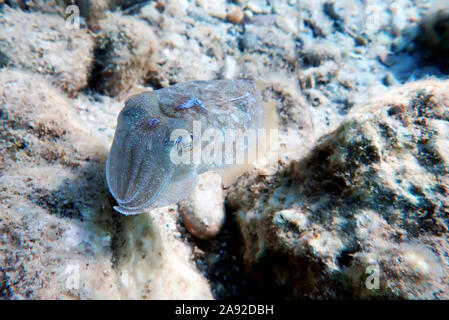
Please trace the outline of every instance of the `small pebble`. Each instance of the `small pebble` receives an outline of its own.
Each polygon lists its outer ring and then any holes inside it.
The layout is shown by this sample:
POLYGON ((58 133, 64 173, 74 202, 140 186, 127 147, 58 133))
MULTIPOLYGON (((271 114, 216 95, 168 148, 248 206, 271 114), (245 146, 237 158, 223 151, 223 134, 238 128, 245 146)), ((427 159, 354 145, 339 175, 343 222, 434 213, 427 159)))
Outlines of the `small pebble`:
POLYGON ((243 11, 239 8, 237 8, 227 13, 226 17, 227 21, 228 21, 234 24, 240 24, 242 21, 244 17, 243 11))
POLYGON ((366 46, 368 43, 368 41, 366 37, 364 36, 357 36, 355 39, 356 45, 361 46, 366 46))
POLYGON ((245 17, 248 19, 252 18, 254 14, 253 13, 253 12, 247 9, 246 8, 243 12, 245 17))
POLYGON ((256 3, 252 1, 251 1, 247 4, 246 8, 253 12, 255 14, 261 14, 262 12, 262 10, 260 6, 256 3))
POLYGON ((276 26, 285 31, 289 33, 296 34, 298 31, 297 25, 294 22, 294 21, 288 18, 284 17, 277 17, 276 20, 276 26))
POLYGON ((226 18, 226 4, 225 0, 207 0, 204 5, 206 10, 210 16, 223 20, 226 18))
POLYGON ((383 84, 387 86, 392 86, 398 84, 398 82, 394 76, 389 71, 382 80, 383 84))
POLYGON ((183 219, 183 223, 190 234, 201 239, 210 239, 216 236, 219 232, 224 223, 225 219, 224 198, 223 193, 221 176, 214 172, 210 171, 199 176, 199 183, 189 197, 179 202, 178 207, 183 219))

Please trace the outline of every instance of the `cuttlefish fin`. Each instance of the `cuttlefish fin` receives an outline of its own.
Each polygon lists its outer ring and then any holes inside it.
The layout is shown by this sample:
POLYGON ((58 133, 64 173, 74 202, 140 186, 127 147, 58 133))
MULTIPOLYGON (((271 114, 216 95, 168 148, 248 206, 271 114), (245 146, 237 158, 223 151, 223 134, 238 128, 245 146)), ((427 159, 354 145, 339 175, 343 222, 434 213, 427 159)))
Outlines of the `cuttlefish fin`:
POLYGON ((278 104, 277 102, 273 101, 266 102, 262 100, 261 105, 262 105, 264 118, 262 127, 259 129, 265 129, 266 131, 265 147, 250 145, 249 144, 247 154, 251 154, 253 152, 257 155, 256 159, 252 159, 244 164, 230 165, 220 168, 212 169, 222 177, 222 183, 225 188, 233 184, 237 179, 239 177, 251 168, 251 166, 261 159, 268 158, 271 156, 271 151, 276 149, 277 146, 270 144, 277 144, 277 132, 279 124, 277 108, 278 104), (275 129, 275 132, 270 131, 275 129), (272 137, 269 135, 275 135, 272 137))

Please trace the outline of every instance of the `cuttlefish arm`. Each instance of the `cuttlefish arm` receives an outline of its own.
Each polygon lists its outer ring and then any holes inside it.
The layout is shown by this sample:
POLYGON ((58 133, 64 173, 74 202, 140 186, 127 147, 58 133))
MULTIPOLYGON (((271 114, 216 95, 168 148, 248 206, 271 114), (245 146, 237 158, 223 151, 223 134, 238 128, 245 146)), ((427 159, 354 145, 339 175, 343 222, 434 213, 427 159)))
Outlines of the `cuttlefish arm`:
POLYGON ((193 169, 180 167, 173 164, 170 158, 170 152, 176 145, 169 139, 173 127, 183 127, 183 122, 178 119, 169 119, 158 113, 154 105, 148 104, 148 102, 155 102, 145 97, 139 96, 133 98, 122 111, 120 115, 112 146, 106 164, 106 178, 109 189, 118 204, 115 209, 124 214, 136 214, 144 212, 144 209, 153 208, 159 205, 178 201, 184 198, 193 190, 196 173, 193 169))

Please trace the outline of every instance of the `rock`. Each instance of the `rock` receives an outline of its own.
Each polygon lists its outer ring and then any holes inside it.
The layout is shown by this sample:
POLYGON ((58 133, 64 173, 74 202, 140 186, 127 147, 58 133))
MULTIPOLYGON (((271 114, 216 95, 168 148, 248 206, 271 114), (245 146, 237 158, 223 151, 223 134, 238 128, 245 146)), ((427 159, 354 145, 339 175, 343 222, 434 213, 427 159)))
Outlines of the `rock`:
MULTIPOLYGON (((197 7, 194 13, 200 16, 191 21, 192 25, 187 28, 185 24, 179 24, 179 18, 163 15, 163 17, 155 30, 162 43, 162 48, 157 64, 159 66, 164 66, 150 73, 147 80, 150 84, 158 88, 165 87, 175 83, 196 80, 207 80, 216 79, 222 65, 228 43, 232 43, 232 38, 227 32, 226 28, 216 28, 217 19, 213 19, 197 7), (167 46, 163 45, 168 42, 167 46)), ((223 22, 223 25, 230 25, 223 22)))
POLYGON ((244 15, 242 9, 238 7, 236 7, 236 8, 226 14, 226 19, 231 22, 235 24, 240 24, 242 21, 244 17, 244 15))
POLYGON ((164 39, 162 39, 163 46, 164 45, 169 46, 174 48, 181 49, 181 50, 185 48, 185 42, 184 38, 180 35, 175 33, 171 33, 164 39))
POLYGON ((281 29, 287 32, 287 33, 291 33, 296 35, 298 31, 297 23, 292 18, 282 17, 282 16, 276 18, 276 25, 281 29))
POLYGON ((158 55, 159 45, 152 29, 143 21, 116 13, 109 13, 107 17, 99 22, 100 30, 96 38, 97 45, 96 52, 96 62, 94 76, 92 80, 100 92, 113 96, 124 94, 137 84, 142 81, 147 74, 156 70, 155 61, 158 55))
POLYGON ((173 206, 154 210, 149 213, 136 216, 118 216, 119 229, 116 240, 119 246, 115 247, 119 279, 118 285, 121 289, 121 298, 126 299, 181 299, 208 300, 213 298, 208 280, 194 266, 191 260, 192 248, 183 241, 176 225, 179 214, 173 206))
POLYGON ((1 146, 4 151, 1 155, 1 170, 5 169, 16 164, 16 162, 22 163, 31 162, 37 165, 44 164, 57 164, 76 168, 80 165, 79 161, 85 157, 77 152, 75 150, 82 147, 89 148, 89 144, 84 144, 77 134, 81 132, 81 126, 78 122, 68 99, 56 88, 52 86, 41 76, 17 70, 3 69, 0 73, 0 86, 2 94, 1 101, 1 119, 4 125, 2 133, 1 146), (67 148, 72 150, 72 144, 75 149, 71 152, 67 152, 67 148), (72 134, 68 135, 69 130, 72 134))
POLYGON ((265 5, 265 1, 261 1, 255 0, 257 1, 248 1, 246 5, 246 8, 255 14, 257 14, 268 13, 268 9, 265 5))
POLYGON ((20 8, 25 11, 38 11, 44 13, 58 14, 60 16, 65 18, 72 13, 67 11, 67 7, 73 5, 77 6, 81 17, 91 26, 95 26, 99 20, 105 17, 106 10, 115 11, 122 9, 128 12, 132 11, 132 9, 141 7, 148 1, 140 0, 61 0, 14 0, 9 1, 9 5, 15 8, 20 8))
POLYGON ((67 5, 71 4, 72 1, 68 0, 48 0, 50 1, 42 0, 13 0, 9 1, 9 5, 17 10, 19 8, 25 11, 39 11, 45 13, 56 13, 62 16, 65 10, 64 10, 67 5))
POLYGON ((246 31, 241 41, 243 48, 249 52, 264 52, 268 53, 270 46, 276 47, 279 55, 281 55, 283 59, 287 60, 294 59, 294 54, 295 46, 290 37, 284 34, 278 32, 271 27, 264 25, 260 26, 256 25, 250 25, 246 27, 246 31))
POLYGON ((275 104, 279 117, 280 127, 284 129, 288 129, 290 128, 303 134, 309 137, 314 136, 313 131, 310 112, 310 107, 306 102, 304 95, 300 91, 297 86, 293 85, 289 79, 278 74, 267 74, 262 83, 263 87, 261 93, 265 100, 275 104))
MULTIPOLYGON (((113 213, 110 198, 105 185, 105 161, 112 136, 97 130, 95 124, 105 126, 101 119, 90 120, 85 114, 80 118, 73 102, 41 76, 17 70, 3 69, 0 73, 0 124, 2 128, 0 143, 1 150, 0 185, 2 192, 0 199, 0 297, 6 299, 212 299, 208 281, 191 264, 192 249, 182 241, 175 225, 180 213, 169 207, 137 217, 123 217, 113 213)), ((79 97, 77 102, 82 110, 101 107, 79 97)))
POLYGON ((203 0, 205 1, 201 1, 201 5, 206 11, 210 16, 218 18, 224 20, 226 17, 226 1, 224 0, 203 0))
POLYGON ((46 15, 36 12, 25 12, 6 7, 0 15, 0 51, 7 59, 7 65, 21 68, 43 74, 56 85, 68 93, 73 94, 82 89, 87 85, 89 75, 94 56, 93 55, 94 43, 86 29, 74 30, 67 28, 65 20, 61 17, 54 15, 46 15))
POLYGON ((150 22, 155 24, 159 22, 160 21, 162 16, 161 14, 156 7, 156 3, 153 2, 143 7, 140 12, 139 17, 150 22))
POLYGON ((383 82, 386 86, 390 86, 397 85, 398 83, 398 82, 392 73, 387 73, 383 80, 383 82))
POLYGON ((4 69, 0 72, 1 110, 1 146, 2 150, 0 188, 2 192, 0 203, 0 227, 1 231, 0 278, 2 298, 23 299, 74 299, 119 298, 119 293, 114 278, 115 272, 112 268, 112 252, 110 247, 114 232, 110 207, 104 187, 104 159, 107 153, 107 147, 83 130, 78 121, 69 99, 41 76, 15 70, 4 69))
POLYGON ((252 11, 248 9, 246 9, 242 12, 244 13, 244 17, 248 19, 251 19, 254 15, 252 11))
POLYGON ((203 239, 211 239, 217 235, 224 223, 225 218, 224 199, 220 175, 211 171, 200 175, 200 179, 198 185, 188 198, 178 203, 179 211, 181 212, 184 224, 189 233, 198 238, 203 239))
POLYGON ((286 298, 364 298, 447 299, 449 295, 447 284, 449 273, 449 263, 446 258, 449 252, 448 234, 449 182, 447 178, 449 167, 449 114, 446 107, 449 102, 449 81, 426 80, 395 88, 362 106, 354 107, 339 128, 320 139, 316 147, 302 158, 283 164, 274 176, 243 175, 232 188, 226 199, 227 205, 233 212, 240 228, 244 246, 244 259, 247 267, 269 292, 276 292, 286 298))

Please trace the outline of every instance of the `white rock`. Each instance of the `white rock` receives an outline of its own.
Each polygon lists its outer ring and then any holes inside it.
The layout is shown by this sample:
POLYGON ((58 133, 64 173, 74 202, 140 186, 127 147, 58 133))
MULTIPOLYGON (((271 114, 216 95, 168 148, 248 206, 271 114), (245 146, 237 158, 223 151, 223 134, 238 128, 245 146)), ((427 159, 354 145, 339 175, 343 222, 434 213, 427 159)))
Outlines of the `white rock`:
POLYGON ((249 1, 246 6, 246 8, 250 10, 255 14, 263 14, 261 13, 268 14, 270 11, 270 7, 269 7, 264 4, 266 2, 264 1, 258 1, 252 0, 254 1, 249 1))
POLYGON ((296 34, 297 34, 298 30, 298 24, 293 20, 290 18, 281 16, 276 18, 276 26, 285 31, 289 33, 296 34))
POLYGON ((199 5, 203 7, 210 16, 218 18, 224 20, 226 17, 226 1, 224 0, 209 0, 207 1, 202 1, 198 3, 199 5))
POLYGON ((199 176, 200 178, 198 185, 188 198, 178 203, 178 208, 182 215, 184 224, 187 230, 196 237, 203 239, 209 239, 218 234, 224 222, 225 218, 224 199, 221 181, 221 177, 216 172, 207 172, 199 176))
POLYGON ((185 45, 184 38, 180 35, 176 33, 172 33, 167 36, 167 37, 163 39, 164 44, 167 44, 173 47, 181 49, 185 48, 185 45))
POLYGON ((161 15, 154 5, 156 3, 152 3, 143 7, 140 12, 140 17, 147 20, 151 22, 156 22, 160 19, 161 15))

